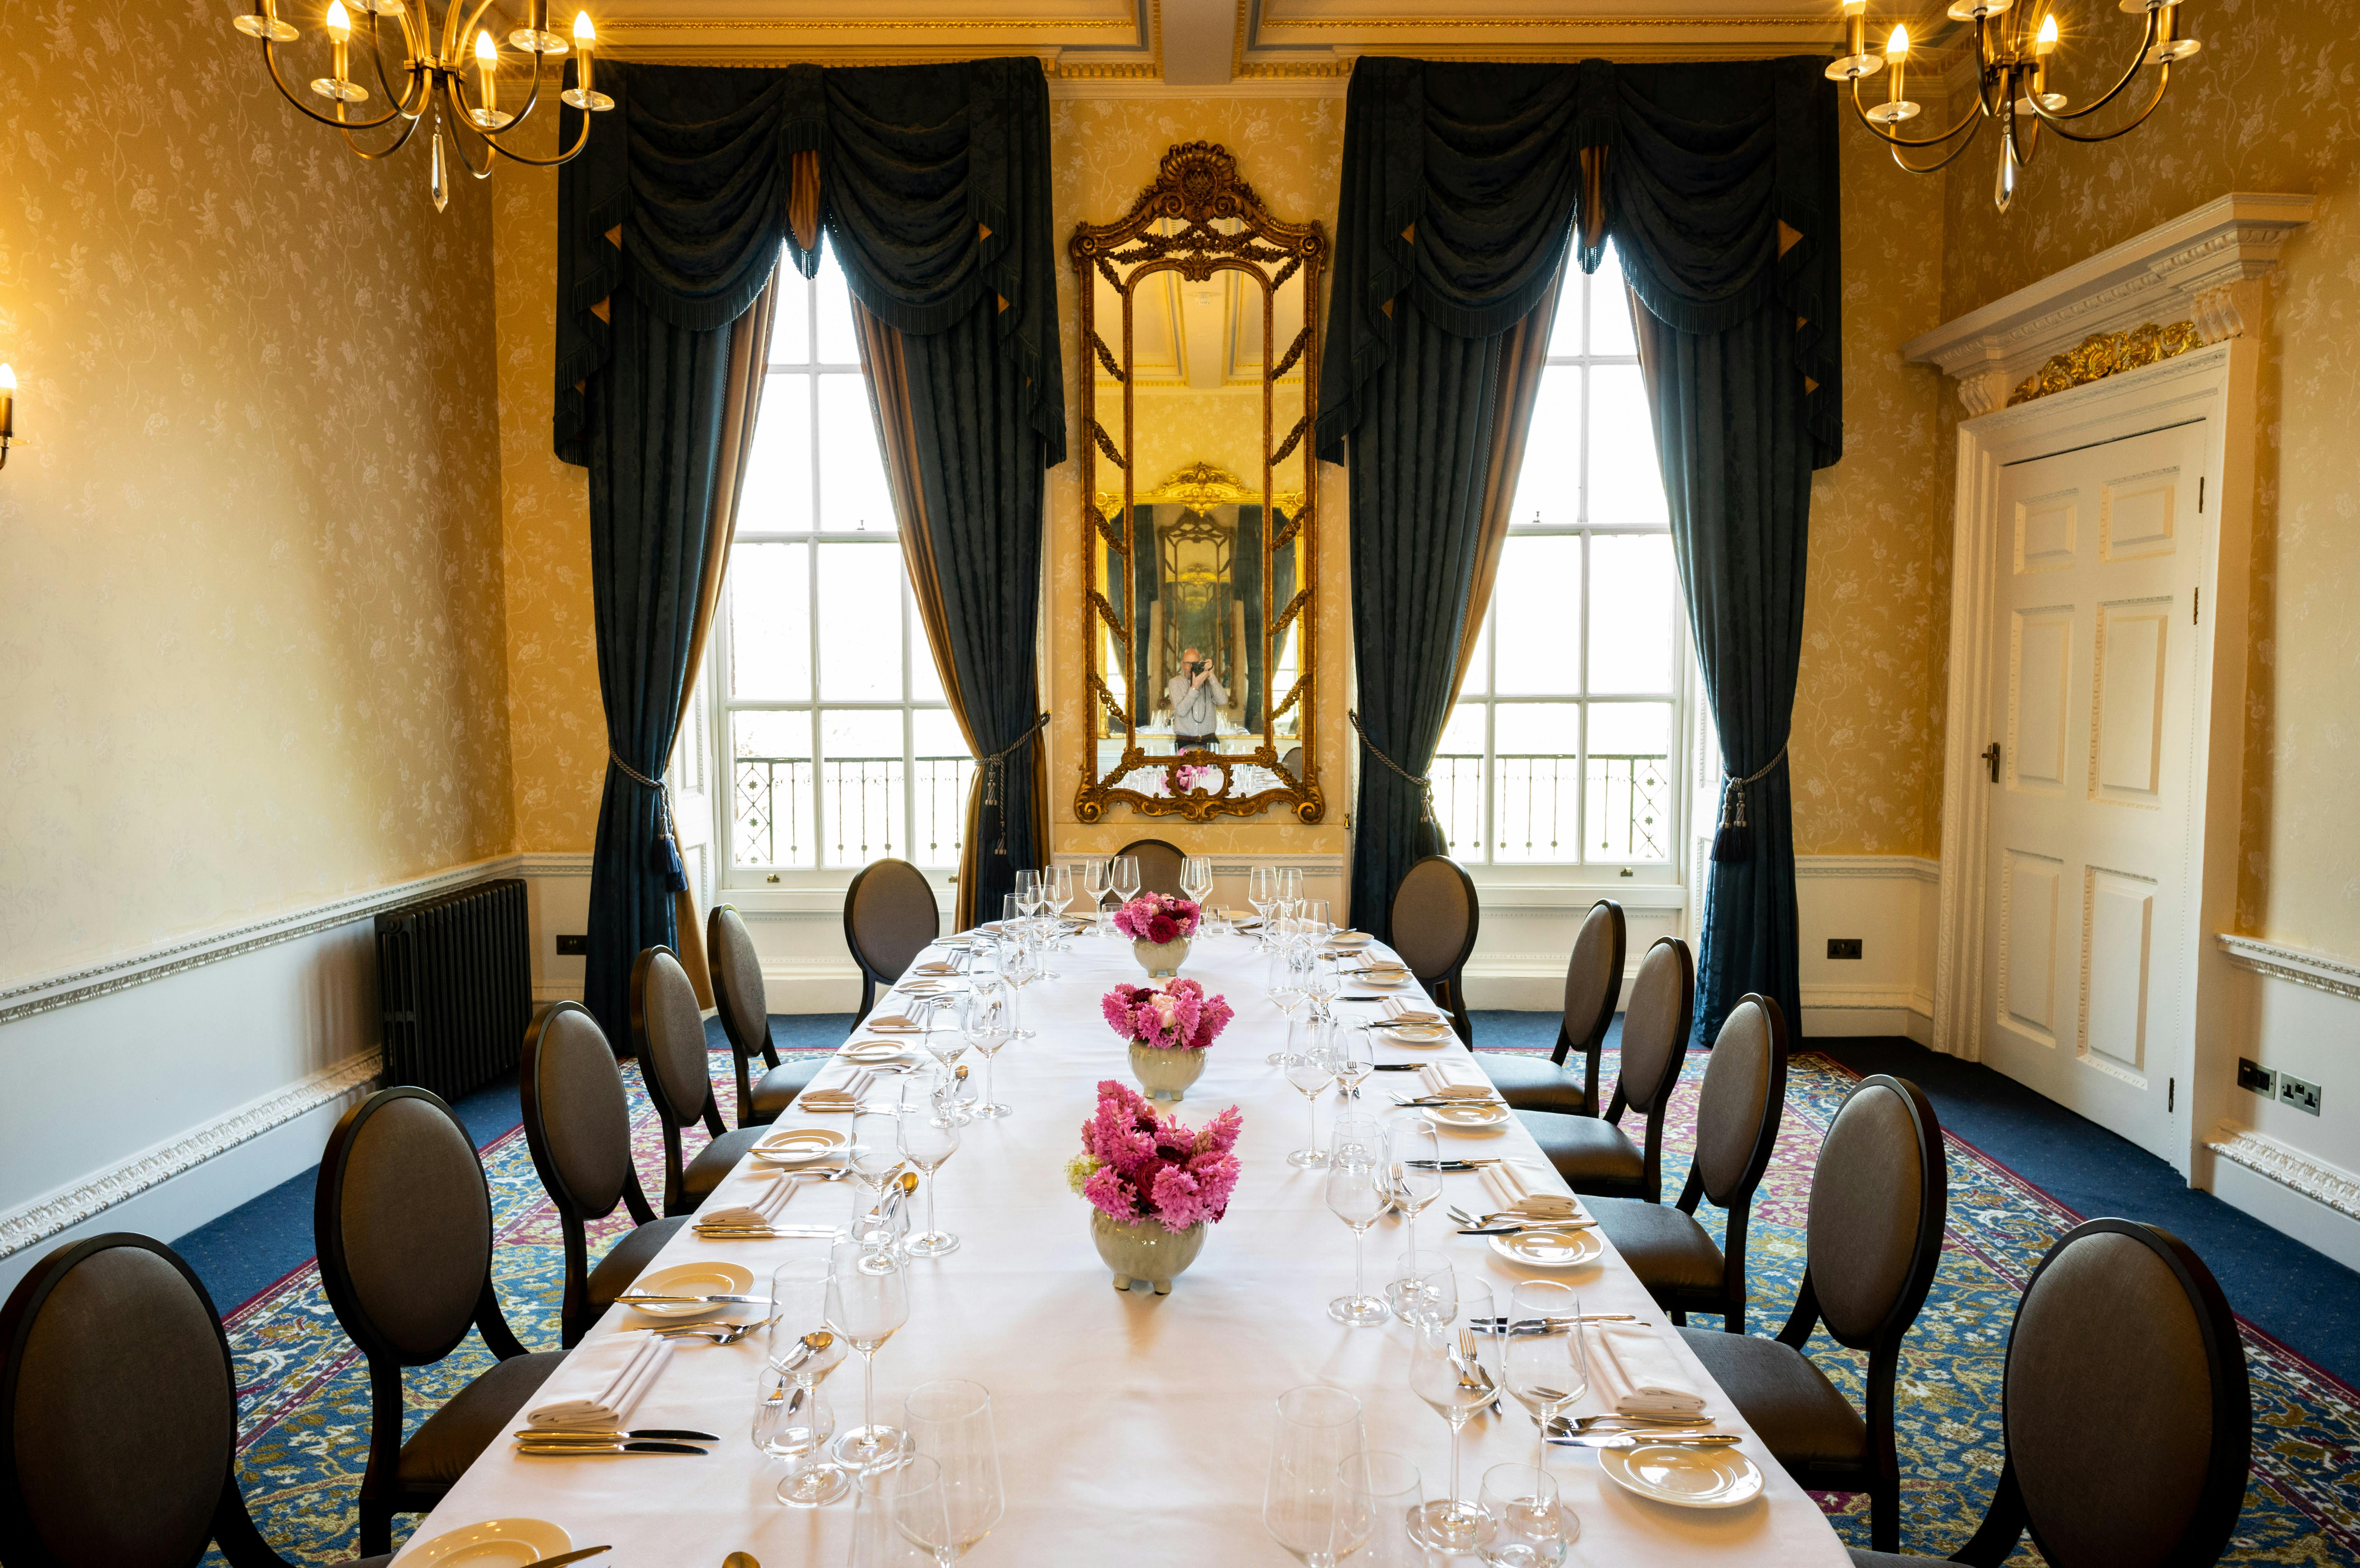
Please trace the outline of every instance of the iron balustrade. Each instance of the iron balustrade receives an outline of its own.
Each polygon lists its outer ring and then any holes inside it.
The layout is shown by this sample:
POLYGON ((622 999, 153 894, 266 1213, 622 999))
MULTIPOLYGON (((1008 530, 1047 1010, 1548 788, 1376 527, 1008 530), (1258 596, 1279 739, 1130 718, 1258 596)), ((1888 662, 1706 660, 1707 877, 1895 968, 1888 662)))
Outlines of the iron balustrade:
POLYGON ((923 866, 956 866, 963 851, 967 801, 977 764, 970 757, 740 757, 735 759, 733 780, 733 862, 739 866, 809 866, 824 863, 817 852, 825 837, 828 866, 859 866, 880 857, 899 856, 923 866), (913 768, 916 789, 907 790, 913 768))
POLYGON ((1485 758, 1480 754, 1443 754, 1430 767, 1435 813, 1453 854, 1473 851, 1467 858, 1498 861, 1666 860, 1671 833, 1672 773, 1666 755, 1591 754, 1586 760, 1575 755, 1498 754, 1491 760, 1496 770, 1490 854, 1484 855, 1486 822, 1485 758), (1577 786, 1586 786, 1588 829, 1582 822, 1584 791, 1577 786))

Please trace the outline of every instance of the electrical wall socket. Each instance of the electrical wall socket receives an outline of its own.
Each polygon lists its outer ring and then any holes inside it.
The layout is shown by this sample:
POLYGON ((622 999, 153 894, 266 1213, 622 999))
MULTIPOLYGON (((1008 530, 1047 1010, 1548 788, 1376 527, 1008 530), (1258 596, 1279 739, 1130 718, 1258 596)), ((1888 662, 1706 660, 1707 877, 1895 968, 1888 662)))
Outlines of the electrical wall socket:
POLYGON ((574 934, 558 934, 555 938, 555 951, 559 956, 586 956, 586 934, 577 933, 574 934))
POLYGON ((1863 939, 1829 939, 1827 955, 1830 960, 1861 960, 1863 956, 1863 939))
POLYGON ((2318 1085, 2280 1072, 2278 1075, 2278 1098, 2281 1103, 2315 1116, 2321 1114, 2322 1090, 2318 1085))
POLYGON ((2275 1099, 2277 1092, 2277 1075, 2274 1071, 2265 1068, 2249 1059, 2240 1058, 2237 1064, 2236 1081, 2238 1088, 2257 1094, 2267 1099, 2275 1099))

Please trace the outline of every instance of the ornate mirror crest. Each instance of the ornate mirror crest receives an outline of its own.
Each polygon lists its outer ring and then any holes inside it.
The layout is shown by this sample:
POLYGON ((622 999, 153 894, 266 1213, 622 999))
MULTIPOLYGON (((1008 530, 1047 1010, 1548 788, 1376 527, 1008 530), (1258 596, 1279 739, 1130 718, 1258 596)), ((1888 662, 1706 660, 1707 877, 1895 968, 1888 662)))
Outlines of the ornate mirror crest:
POLYGON ((1307 824, 1325 814, 1316 760, 1316 642, 1312 613, 1318 473, 1306 446, 1316 410, 1319 280, 1328 245, 1320 225, 1272 219, 1222 147, 1190 142, 1165 153, 1157 180, 1116 223, 1077 225, 1071 242, 1086 345, 1082 490, 1086 496, 1085 666, 1091 722, 1076 809, 1082 822, 1098 822, 1110 802, 1196 822, 1286 809, 1307 824))

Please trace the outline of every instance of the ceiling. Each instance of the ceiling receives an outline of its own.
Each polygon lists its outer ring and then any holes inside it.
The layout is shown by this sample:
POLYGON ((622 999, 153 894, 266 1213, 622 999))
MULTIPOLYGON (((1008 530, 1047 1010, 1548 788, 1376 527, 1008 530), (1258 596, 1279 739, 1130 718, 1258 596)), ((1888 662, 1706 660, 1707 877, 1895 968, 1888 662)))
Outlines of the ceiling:
POLYGON ((1341 80, 1361 54, 1409 54, 1437 59, 1728 58, 1828 50, 1840 40, 1838 8, 1830 0, 594 0, 602 43, 617 57, 717 63, 770 63, 791 59, 849 64, 1023 55, 1041 57, 1053 80, 1085 93, 1093 82, 1215 88, 1341 80))

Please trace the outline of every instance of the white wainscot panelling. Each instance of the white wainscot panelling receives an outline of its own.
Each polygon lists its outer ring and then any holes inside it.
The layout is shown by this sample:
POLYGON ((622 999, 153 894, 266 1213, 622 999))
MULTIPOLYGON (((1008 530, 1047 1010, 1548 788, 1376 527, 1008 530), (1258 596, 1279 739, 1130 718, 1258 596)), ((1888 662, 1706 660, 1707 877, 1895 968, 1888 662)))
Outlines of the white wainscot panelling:
POLYGON ((1925 1044, 1930 1040, 1933 948, 1937 914, 1938 865, 1930 859, 1904 855, 1797 856, 1797 893, 1803 1037, 1899 1036, 1925 1044), (1860 960, 1837 960, 1827 957, 1830 939, 1859 939, 1863 947, 1860 960))
POLYGON ((1687 936, 1687 890, 1671 884, 1486 881, 1480 867, 1476 871, 1482 913, 1477 943, 1465 969, 1467 1004, 1470 1007, 1557 1012, 1564 1005, 1565 977, 1574 942, 1591 908, 1603 898, 1622 905, 1625 919, 1625 982, 1627 986, 1648 946, 1663 935, 1687 936))
POLYGON ((2203 1141, 2194 1177, 2220 1198, 2350 1268, 2360 1269, 2360 964, 2252 938, 2223 935, 2215 940, 2239 975, 2228 1040, 2203 1063, 2211 1092, 2196 1107, 2212 1131, 2203 1141), (2240 1056, 2321 1086, 2321 1114, 2315 1116, 2234 1086, 2234 1060, 2240 1056))
POLYGON ((541 853, 520 855, 517 874, 526 877, 532 942, 532 976, 536 1001, 583 1000, 585 958, 577 954, 562 955, 556 951, 559 937, 587 934, 591 855, 586 853, 541 853))

